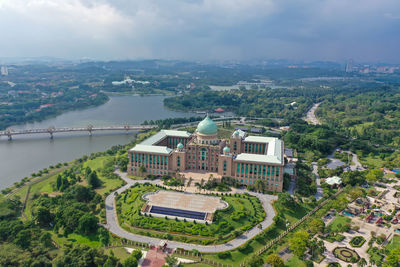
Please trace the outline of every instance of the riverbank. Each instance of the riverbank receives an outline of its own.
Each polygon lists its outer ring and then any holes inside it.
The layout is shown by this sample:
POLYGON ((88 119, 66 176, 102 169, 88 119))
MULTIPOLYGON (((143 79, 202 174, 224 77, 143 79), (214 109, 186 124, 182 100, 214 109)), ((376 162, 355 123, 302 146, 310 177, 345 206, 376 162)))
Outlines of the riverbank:
MULTIPOLYGON (((107 150, 114 145, 129 144, 133 139, 133 135, 124 131, 118 132, 109 132, 94 132, 92 136, 85 132, 72 134, 64 133, 58 133, 54 135, 54 139, 50 139, 48 135, 13 136, 13 141, 8 141, 6 137, 0 137, 0 190, 10 186, 15 182, 19 182, 22 178, 47 167, 62 162, 67 162, 89 154, 107 150)), ((139 125, 146 121, 153 121, 171 118, 180 118, 197 117, 197 114, 167 110, 163 105, 164 96, 112 96, 105 104, 81 110, 70 111, 49 119, 42 121, 13 126, 14 130, 39 129, 46 129, 52 126, 57 128, 68 127, 86 127, 90 124, 96 127, 115 125, 139 125)))

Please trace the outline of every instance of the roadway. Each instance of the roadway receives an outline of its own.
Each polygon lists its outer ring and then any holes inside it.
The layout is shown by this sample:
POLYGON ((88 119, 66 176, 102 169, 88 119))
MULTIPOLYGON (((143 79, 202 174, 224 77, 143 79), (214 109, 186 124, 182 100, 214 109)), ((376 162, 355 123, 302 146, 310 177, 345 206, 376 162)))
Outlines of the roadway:
MULTIPOLYGON (((259 198, 266 213, 265 219, 260 223, 262 227, 261 230, 257 225, 242 235, 224 244, 216 245, 207 245, 209 246, 172 241, 167 241, 169 247, 174 248, 181 248, 189 251, 194 249, 204 253, 215 253, 234 249, 242 245, 257 235, 270 226, 273 222, 273 217, 275 216, 275 212, 272 206, 271 202, 277 200, 277 196, 260 194, 260 193, 249 192, 245 190, 238 190, 237 192, 242 193, 246 192, 259 198)), ((129 232, 120 227, 117 216, 115 205, 115 193, 120 194, 136 183, 143 183, 147 182, 153 184, 161 184, 161 180, 156 180, 152 181, 148 180, 133 180, 127 177, 126 173, 121 173, 118 169, 115 173, 121 177, 127 184, 109 194, 105 200, 107 224, 105 226, 110 232, 122 238, 125 238, 132 241, 147 243, 153 245, 158 245, 163 239, 154 238, 135 234, 129 232)))
POLYGON ((317 118, 315 114, 315 112, 318 107, 321 103, 320 101, 319 103, 315 103, 310 109, 307 113, 306 116, 305 120, 310 124, 316 125, 320 125, 321 123, 317 118))
POLYGON ((316 178, 316 183, 317 191, 315 195, 316 200, 318 200, 322 198, 323 196, 323 190, 321 186, 320 178, 318 174, 318 167, 317 162, 312 162, 313 171, 312 171, 316 178))

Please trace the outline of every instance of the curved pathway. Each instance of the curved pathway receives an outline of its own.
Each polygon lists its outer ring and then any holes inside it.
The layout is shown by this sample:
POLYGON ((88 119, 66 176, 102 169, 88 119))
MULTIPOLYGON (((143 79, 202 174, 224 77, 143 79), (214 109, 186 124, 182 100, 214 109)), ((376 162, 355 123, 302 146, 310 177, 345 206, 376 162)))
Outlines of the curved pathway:
MULTIPOLYGON (((263 225, 261 230, 257 225, 244 234, 224 244, 216 245, 207 245, 209 246, 172 241, 167 241, 169 247, 174 248, 181 248, 187 250, 191 250, 195 249, 201 252, 207 252, 212 253, 225 251, 235 249, 259 234, 273 223, 273 217, 275 216, 275 212, 271 204, 271 200, 276 200, 278 196, 266 195, 252 192, 248 192, 244 190, 236 190, 242 193, 246 192, 259 198, 266 213, 266 218, 259 224, 263 225)), ((131 233, 120 227, 117 217, 115 206, 115 192, 120 194, 136 183, 143 183, 147 182, 153 184, 160 184, 161 180, 150 181, 152 180, 133 180, 128 178, 126 174, 116 171, 115 173, 121 177, 127 184, 120 188, 110 193, 107 197, 105 201, 107 223, 105 226, 110 232, 116 235, 133 241, 147 243, 153 245, 158 245, 162 239, 144 236, 131 233)))

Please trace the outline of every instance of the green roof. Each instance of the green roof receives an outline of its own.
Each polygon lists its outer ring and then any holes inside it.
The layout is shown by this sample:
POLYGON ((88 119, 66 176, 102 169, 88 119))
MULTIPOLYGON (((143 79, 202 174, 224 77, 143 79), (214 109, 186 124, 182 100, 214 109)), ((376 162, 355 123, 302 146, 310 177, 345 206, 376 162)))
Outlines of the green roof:
POLYGON ((198 125, 196 131, 197 132, 201 134, 208 135, 213 135, 217 134, 218 128, 215 122, 209 118, 208 114, 198 125))
POLYGON ((227 146, 225 146, 223 150, 224 153, 230 153, 230 148, 227 146))
POLYGON ((181 149, 185 146, 181 143, 179 143, 177 146, 178 149, 181 149))

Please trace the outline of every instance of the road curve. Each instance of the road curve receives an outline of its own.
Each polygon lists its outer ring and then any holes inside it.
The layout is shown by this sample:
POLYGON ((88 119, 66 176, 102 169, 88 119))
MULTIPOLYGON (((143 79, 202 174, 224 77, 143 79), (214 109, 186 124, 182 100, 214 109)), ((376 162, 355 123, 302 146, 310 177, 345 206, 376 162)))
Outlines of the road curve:
MULTIPOLYGON (((267 195, 251 192, 247 192, 259 198, 266 212, 267 216, 261 223, 262 229, 256 226, 244 234, 224 244, 216 245, 207 245, 209 246, 172 241, 168 241, 168 246, 172 248, 181 248, 187 250, 191 250, 195 249, 200 252, 215 253, 235 249, 251 239, 268 227, 273 223, 273 217, 275 216, 275 212, 271 204, 271 200, 276 200, 278 196, 267 195)), ((115 173, 121 177, 127 184, 120 188, 110 193, 105 200, 107 224, 105 226, 110 232, 122 238, 125 238, 132 241, 147 243, 153 245, 158 245, 162 239, 139 235, 131 233, 121 228, 118 222, 115 205, 115 192, 120 194, 136 183, 143 183, 148 182, 152 184, 159 184, 161 181, 137 180, 133 180, 127 177, 126 174, 116 171, 115 173)), ((244 193, 243 189, 238 191, 244 193)))
POLYGON ((316 125, 320 125, 321 123, 316 116, 315 113, 316 110, 322 102, 318 102, 320 103, 315 103, 308 111, 306 115, 306 116, 305 120, 310 124, 316 125))

